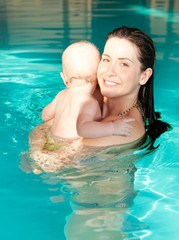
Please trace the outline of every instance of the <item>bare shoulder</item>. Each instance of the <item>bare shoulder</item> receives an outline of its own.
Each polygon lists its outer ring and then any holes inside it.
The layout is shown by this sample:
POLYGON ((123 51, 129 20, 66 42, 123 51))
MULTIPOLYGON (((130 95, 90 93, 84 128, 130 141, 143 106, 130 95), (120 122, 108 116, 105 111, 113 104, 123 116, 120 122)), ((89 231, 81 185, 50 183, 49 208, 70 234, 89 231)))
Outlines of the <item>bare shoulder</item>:
POLYGON ((132 110, 128 112, 125 116, 120 117, 114 116, 110 116, 105 119, 105 121, 113 121, 122 118, 130 118, 134 119, 134 121, 129 123, 133 127, 131 132, 131 136, 128 137, 118 136, 121 137, 122 141, 128 142, 135 140, 136 140, 144 135, 145 131, 145 129, 143 119, 141 113, 138 108, 133 108, 132 110))
POLYGON ((133 127, 131 137, 135 140, 136 140, 141 137, 145 134, 145 128, 142 115, 140 111, 138 110, 140 109, 135 108, 131 110, 126 117, 133 118, 134 118, 135 121, 131 123, 133 127))
MULTIPOLYGON (((130 123, 132 126, 131 136, 124 136, 118 135, 105 137, 101 138, 91 139, 82 139, 80 144, 94 146, 105 146, 123 144, 130 143, 135 141, 141 138, 145 133, 145 129, 142 117, 140 112, 137 108, 133 108, 126 116, 125 114, 125 118, 134 118, 135 121, 130 123)), ((103 120, 103 121, 107 122, 109 121, 113 121, 119 119, 115 116, 110 116, 103 120)))
POLYGON ((70 99, 70 94, 68 89, 63 89, 65 90, 61 90, 56 96, 54 100, 55 100, 57 104, 60 104, 59 107, 61 104, 62 103, 69 101, 71 98, 70 99))
POLYGON ((99 106, 98 102, 92 95, 88 94, 84 95, 84 96, 81 106, 84 107, 89 106, 87 107, 92 107, 93 109, 93 107, 97 108, 95 107, 99 108, 99 106))
POLYGON ((62 90, 57 94, 55 98, 60 98, 62 96, 66 95, 68 93, 68 89, 63 89, 65 90, 62 90))
POLYGON ((94 97, 89 95, 89 96, 85 98, 83 102, 81 102, 80 107, 79 115, 82 114, 87 114, 88 116, 88 117, 90 121, 92 116, 93 120, 101 120, 101 110, 98 102, 94 97))

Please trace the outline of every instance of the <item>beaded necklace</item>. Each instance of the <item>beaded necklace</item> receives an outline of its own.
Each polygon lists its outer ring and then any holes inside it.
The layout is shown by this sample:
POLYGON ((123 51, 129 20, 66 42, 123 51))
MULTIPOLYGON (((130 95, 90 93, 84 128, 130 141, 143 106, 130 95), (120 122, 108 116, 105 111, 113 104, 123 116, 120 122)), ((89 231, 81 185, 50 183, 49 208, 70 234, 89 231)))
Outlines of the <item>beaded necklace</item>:
POLYGON ((138 102, 136 102, 133 106, 123 112, 119 114, 116 115, 118 116, 122 116, 126 114, 127 113, 136 106, 138 102))
POLYGON ((122 116, 129 112, 130 110, 137 106, 139 109, 141 113, 143 118, 144 118, 144 110, 143 110, 141 102, 138 100, 133 106, 123 112, 119 114, 116 115, 118 116, 122 116))

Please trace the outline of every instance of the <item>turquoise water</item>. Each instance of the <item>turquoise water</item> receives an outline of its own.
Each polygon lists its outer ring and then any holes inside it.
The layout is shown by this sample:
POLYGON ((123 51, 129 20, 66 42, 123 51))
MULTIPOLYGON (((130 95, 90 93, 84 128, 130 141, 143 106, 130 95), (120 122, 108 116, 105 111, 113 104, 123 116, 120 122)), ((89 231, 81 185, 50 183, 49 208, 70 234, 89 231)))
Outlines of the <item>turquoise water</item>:
POLYGON ((177 146, 178 142, 178 71, 179 53, 178 47, 179 37, 179 4, 177 0, 173 1, 101 1, 81 0, 67 1, 59 0, 47 1, 34 0, 30 1, 10 0, 1 1, 0 6, 0 107, 1 111, 0 128, 1 133, 0 158, 1 173, 0 178, 0 239, 26 239, 62 240, 81 239, 118 239, 135 239, 160 240, 177 239, 178 233, 177 227, 178 215, 178 150, 177 146), (153 38, 157 49, 157 58, 155 82, 155 104, 156 110, 162 112, 162 119, 168 122, 173 126, 173 130, 164 134, 158 139, 156 144, 160 144, 158 150, 146 156, 140 157, 143 153, 140 149, 132 154, 115 156, 108 154, 102 162, 90 163, 86 162, 81 168, 68 168, 57 174, 47 174, 35 175, 25 166, 26 172, 22 166, 22 158, 20 154, 28 150, 28 134, 37 125, 41 123, 40 113, 44 106, 51 101, 58 91, 65 88, 59 74, 61 70, 61 54, 64 48, 74 41, 85 39, 94 42, 102 52, 107 33, 120 25, 125 25, 140 28, 153 38), (130 166, 134 167, 128 175, 124 170, 130 166), (115 200, 112 205, 110 198, 115 200))

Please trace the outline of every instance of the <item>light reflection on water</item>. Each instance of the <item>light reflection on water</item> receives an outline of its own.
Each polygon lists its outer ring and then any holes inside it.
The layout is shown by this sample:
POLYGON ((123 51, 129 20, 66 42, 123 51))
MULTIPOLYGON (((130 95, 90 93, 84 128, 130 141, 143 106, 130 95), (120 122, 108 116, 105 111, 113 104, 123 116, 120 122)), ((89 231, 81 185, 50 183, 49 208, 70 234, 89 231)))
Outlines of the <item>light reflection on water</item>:
MULTIPOLYGON (((23 217, 18 212, 24 211, 27 216, 25 223, 19 227, 11 221, 4 229, 13 229, 13 237, 18 235, 19 239, 28 239, 29 226, 45 239, 65 239, 63 232, 64 226, 67 239, 71 239, 76 235, 79 239, 91 235, 91 239, 108 239, 143 239, 176 239, 177 207, 177 161, 178 157, 177 118, 178 88, 177 84, 179 53, 178 49, 179 23, 178 19, 179 5, 177 0, 172 1, 166 0, 160 2, 152 0, 141 6, 141 1, 126 1, 103 1, 79 0, 71 1, 55 0, 51 1, 37 0, 28 1, 18 0, 0 1, 0 55, 1 65, 0 80, 1 88, 0 105, 2 110, 1 129, 3 139, 1 148, 2 156, 2 175, 5 179, 2 191, 6 197, 2 202, 6 208, 11 210, 12 219, 23 217), (160 145, 159 149, 150 155, 142 157, 141 149, 123 159, 120 154, 117 158, 111 156, 104 162, 83 165, 80 169, 76 167, 63 169, 59 174, 45 173, 39 176, 22 172, 17 166, 20 161, 18 157, 19 153, 28 150, 28 134, 37 124, 41 123, 40 112, 45 105, 52 100, 56 93, 64 87, 59 75, 61 68, 61 54, 65 47, 74 41, 85 39, 94 42, 102 52, 106 36, 112 29, 123 25, 131 26, 140 28, 152 37, 156 45, 157 51, 157 62, 155 90, 156 109, 162 112, 163 119, 173 125, 174 129, 171 133, 166 133, 157 141, 160 145), (131 175, 124 171, 124 161, 126 171, 127 165, 135 167, 131 175), (6 172, 10 172, 13 179, 7 179, 6 172), (71 213, 66 223, 64 218, 71 213), (33 212, 34 206, 38 206, 35 213, 33 212), (49 224, 50 219, 54 226, 49 224), (12 199, 13 205, 8 200, 12 199), (27 197, 24 196, 23 189, 27 197), (44 219, 49 219, 47 223, 44 219), (43 222, 42 226, 38 222, 43 222)), ((33 231, 29 235, 29 239, 34 238, 33 231)), ((10 232, 4 230, 4 236, 10 232)), ((5 215, 5 209, 1 215, 5 215)))
MULTIPOLYGON (((66 223, 65 232, 67 239, 84 239, 84 235, 87 234, 90 239, 101 239, 125 239, 129 234, 133 235, 136 231, 139 232, 149 227, 139 219, 132 215, 127 214, 127 210, 133 205, 133 201, 139 192, 134 190, 134 177, 136 170, 134 164, 136 159, 140 159, 133 152, 133 151, 126 148, 122 149, 113 147, 108 150, 103 149, 100 155, 99 152, 99 147, 97 156, 93 153, 94 157, 84 159, 80 162, 76 163, 73 167, 69 167, 59 170, 57 174, 50 173, 41 175, 42 180, 47 184, 51 185, 50 190, 52 193, 50 200, 55 204, 68 200, 73 210, 66 223)), ((93 152, 98 149, 94 148, 93 152)))

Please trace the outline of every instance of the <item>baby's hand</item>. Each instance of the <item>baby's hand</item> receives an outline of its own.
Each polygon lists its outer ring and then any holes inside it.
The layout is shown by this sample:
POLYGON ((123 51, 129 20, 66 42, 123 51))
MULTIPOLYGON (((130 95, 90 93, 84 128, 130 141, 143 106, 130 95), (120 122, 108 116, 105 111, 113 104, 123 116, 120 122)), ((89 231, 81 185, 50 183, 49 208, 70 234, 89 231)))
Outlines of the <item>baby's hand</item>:
POLYGON ((133 127, 128 123, 132 122, 136 120, 132 118, 122 118, 124 119, 120 119, 113 121, 113 135, 120 135, 129 136, 131 135, 131 131, 133 127))

